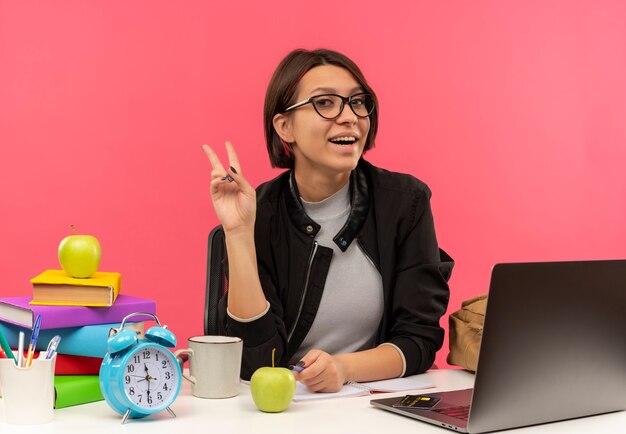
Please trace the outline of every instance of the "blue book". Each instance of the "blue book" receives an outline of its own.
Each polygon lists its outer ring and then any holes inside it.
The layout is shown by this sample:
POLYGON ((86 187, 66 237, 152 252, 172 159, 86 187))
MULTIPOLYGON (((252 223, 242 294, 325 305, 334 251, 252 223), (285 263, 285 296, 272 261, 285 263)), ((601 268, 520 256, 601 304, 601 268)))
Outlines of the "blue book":
MULTIPOLYGON (((45 351, 50 340, 56 335, 62 336, 59 344, 57 352, 61 354, 84 356, 103 358, 106 353, 108 336, 111 328, 119 328, 120 323, 114 323, 110 324, 100 324, 77 327, 46 329, 41 329, 37 343, 36 350, 41 351, 45 351)), ((20 331, 23 331, 28 339, 31 333, 31 329, 18 326, 4 321, 0 321, 0 331, 6 338, 9 344, 13 348, 17 348, 18 344, 18 335, 20 331)), ((127 322, 124 327, 134 330, 139 333, 138 337, 143 337, 144 329, 144 322, 129 323, 127 322)))

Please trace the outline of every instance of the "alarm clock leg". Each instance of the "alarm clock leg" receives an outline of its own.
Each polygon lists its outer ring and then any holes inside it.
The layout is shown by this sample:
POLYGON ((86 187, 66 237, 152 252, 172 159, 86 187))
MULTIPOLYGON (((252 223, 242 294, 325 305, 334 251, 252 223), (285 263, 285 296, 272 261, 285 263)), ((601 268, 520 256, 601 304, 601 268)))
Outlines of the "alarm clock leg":
POLYGON ((172 411, 170 407, 167 407, 166 409, 172 417, 176 417, 175 413, 172 411))
POLYGON ((130 415, 131 409, 128 409, 124 415, 122 420, 122 424, 124 424, 127 420, 128 416, 130 415))

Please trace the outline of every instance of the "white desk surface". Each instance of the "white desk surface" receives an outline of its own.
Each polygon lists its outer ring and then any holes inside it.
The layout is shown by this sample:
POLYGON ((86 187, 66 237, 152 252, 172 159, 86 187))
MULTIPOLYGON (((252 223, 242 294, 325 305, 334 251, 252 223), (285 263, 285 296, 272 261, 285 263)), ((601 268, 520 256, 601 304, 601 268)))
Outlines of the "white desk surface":
MULTIPOLYGON (((115 412, 103 401, 55 410, 55 421, 41 425, 12 425, 4 423, 4 409, 0 398, 0 434, 69 434, 73 433, 88 434, 110 433, 155 434, 188 432, 221 433, 270 434, 291 433, 295 434, 354 433, 363 434, 372 433, 381 434, 428 433, 443 434, 451 431, 372 407, 368 402, 374 397, 402 396, 407 393, 381 394, 359 397, 339 398, 293 403, 284 413, 270 414, 259 412, 253 403, 248 386, 241 384, 239 396, 228 399, 203 399, 192 397, 189 383, 184 381, 179 397, 171 407, 178 417, 173 418, 166 412, 140 419, 129 419, 126 424, 121 425, 121 416, 115 412)), ((564 433, 626 433, 626 411, 507 431, 517 434, 564 433)), ((422 375, 424 379, 437 387, 427 392, 451 390, 472 387, 474 375, 458 370, 434 370, 422 375)))

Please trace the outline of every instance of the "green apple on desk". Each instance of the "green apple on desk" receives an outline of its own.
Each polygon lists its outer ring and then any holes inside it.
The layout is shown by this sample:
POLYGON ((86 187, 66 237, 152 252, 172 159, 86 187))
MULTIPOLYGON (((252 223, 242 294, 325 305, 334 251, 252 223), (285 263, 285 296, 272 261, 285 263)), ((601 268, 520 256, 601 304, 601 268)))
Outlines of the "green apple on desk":
POLYGON ((62 268, 70 277, 79 278, 87 278, 93 275, 97 271, 101 258, 101 248, 100 244, 96 238, 90 235, 77 235, 75 227, 70 225, 75 234, 67 237, 62 240, 58 249, 58 258, 62 268))
POLYGON ((272 367, 261 367, 254 372, 250 380, 250 388, 253 399, 256 405, 261 411, 271 413, 282 412, 288 407, 292 400, 295 392, 296 384, 295 376, 289 369, 280 367, 274 367, 275 348, 272 352, 272 367))

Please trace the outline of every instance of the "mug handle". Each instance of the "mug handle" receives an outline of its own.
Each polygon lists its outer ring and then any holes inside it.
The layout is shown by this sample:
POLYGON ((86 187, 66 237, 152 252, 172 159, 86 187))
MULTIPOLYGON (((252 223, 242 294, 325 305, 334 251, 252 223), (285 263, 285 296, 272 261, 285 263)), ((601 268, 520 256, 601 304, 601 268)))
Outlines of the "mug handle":
POLYGON ((193 355, 193 349, 180 349, 182 350, 177 350, 174 354, 181 368, 181 372, 183 377, 190 382, 195 385, 196 381, 195 377, 188 375, 190 376, 184 374, 184 363, 190 359, 193 355))

